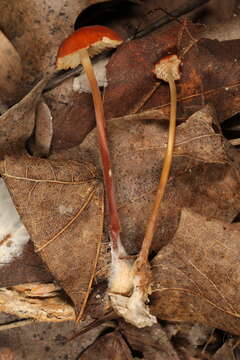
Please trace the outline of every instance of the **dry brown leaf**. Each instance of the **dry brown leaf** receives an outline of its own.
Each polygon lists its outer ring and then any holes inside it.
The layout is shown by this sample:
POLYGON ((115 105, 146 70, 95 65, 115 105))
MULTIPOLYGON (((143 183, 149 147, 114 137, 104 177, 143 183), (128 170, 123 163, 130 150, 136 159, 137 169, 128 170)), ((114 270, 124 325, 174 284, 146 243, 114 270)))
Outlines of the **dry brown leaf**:
POLYGON ((83 353, 79 358, 79 360, 90 360, 94 359, 103 360, 133 360, 130 350, 127 344, 121 335, 121 334, 116 331, 113 333, 111 333, 104 336, 100 337, 86 350, 83 353))
POLYGON ((171 243, 162 249, 154 259, 152 263, 153 279, 154 277, 153 294, 151 300, 151 311, 160 318, 175 321, 195 321, 239 335, 240 331, 239 292, 239 279, 238 262, 240 230, 239 224, 232 224, 212 219, 208 214, 204 217, 197 214, 188 209, 183 209, 178 229, 171 243))
POLYGON ((82 315, 91 288, 101 243, 103 218, 103 191, 102 184, 97 180, 94 168, 86 163, 80 163, 73 161, 52 161, 31 157, 26 154, 13 157, 6 157, 2 165, 3 169, 2 175, 10 191, 17 209, 26 227, 37 250, 53 275, 59 282, 73 301, 79 314, 82 315))
POLYGON ((16 151, 21 148, 25 145, 25 143, 32 133, 34 128, 35 122, 35 109, 41 95, 43 89, 47 81, 46 77, 40 81, 21 101, 12 107, 5 113, 0 117, 0 126, 1 130, 0 135, 0 156, 4 156, 5 152, 11 152, 16 151))
MULTIPOLYGON (((156 80, 152 70, 156 61, 170 53, 177 53, 182 59, 182 72, 181 79, 178 83, 178 121, 185 121, 191 114, 200 109, 207 103, 213 103, 216 107, 219 121, 223 121, 239 112, 239 67, 238 40, 220 42, 216 40, 200 39, 202 27, 185 21, 180 24, 170 26, 165 31, 159 30, 155 31, 144 38, 125 43, 113 55, 107 67, 107 74, 108 84, 104 93, 104 106, 107 119, 140 113, 153 110, 157 111, 160 118, 169 119, 169 90, 167 85, 156 80)), ((73 95, 69 80, 67 95, 63 84, 59 91, 55 90, 49 97, 49 106, 53 105, 53 109, 56 114, 56 135, 54 142, 54 149, 63 149, 80 143, 87 132, 94 124, 91 97, 87 94, 73 95), (69 135, 67 128, 80 127, 80 122, 83 126, 78 135, 69 135), (56 92, 63 95, 64 104, 55 99, 56 92), (62 128, 59 116, 59 111, 63 111, 65 119, 62 128), (56 101, 60 110, 56 110, 56 101), (82 106, 78 105, 82 100, 82 106)))
MULTIPOLYGON (((238 189, 239 183, 234 166, 230 163, 221 134, 215 133, 211 126, 214 121, 214 113, 211 107, 207 107, 195 114, 185 123, 179 126, 177 130, 176 153, 171 178, 160 214, 153 249, 157 251, 171 240, 178 226, 181 210, 185 206, 189 207, 203 215, 207 213, 211 217, 231 222, 239 212, 240 201, 238 189)), ((164 125, 154 121, 138 121, 134 120, 123 123, 116 121, 110 121, 108 131, 113 159, 113 170, 115 175, 118 198, 119 210, 122 222, 122 239, 129 253, 137 253, 140 248, 147 220, 158 181, 167 140, 167 131, 164 125)), ((66 221, 58 218, 59 214, 56 207, 54 211, 49 214, 52 209, 52 204, 56 202, 56 192, 61 191, 61 185, 57 186, 57 190, 53 190, 56 184, 47 183, 46 178, 53 179, 53 175, 50 171, 49 162, 28 157, 17 159, 6 159, 7 168, 4 172, 6 180, 18 209, 36 245, 41 245, 59 231, 66 221), (16 171, 26 179, 33 170, 35 179, 45 179, 35 187, 28 180, 18 180, 6 176, 8 174, 16 176, 16 171), (26 177, 25 172, 25 160, 30 168, 26 177), (42 199, 45 188, 47 196, 42 199), (34 226, 37 221, 38 227, 34 226), (28 207, 25 198, 28 202, 28 207)), ((77 277, 77 267, 74 262, 79 261, 78 266, 88 272, 89 266, 85 264, 89 257, 78 257, 78 248, 82 246, 76 235, 76 261, 72 257, 70 243, 64 236, 56 240, 43 251, 42 256, 47 263, 54 262, 53 267, 48 266, 53 275, 59 279, 65 270, 61 258, 70 258, 70 265, 67 269, 77 277)), ((76 160, 82 162, 90 161, 100 168, 96 134, 95 129, 85 140, 81 146, 52 156, 53 164, 55 159, 76 160)), ((93 232, 100 228, 99 223, 94 230, 93 219, 86 216, 86 220, 84 224, 85 230, 93 232)), ((108 278, 108 268, 103 260, 104 269, 99 269, 97 278, 102 280, 108 278)), ((62 285, 69 295, 72 291, 69 287, 72 282, 62 281, 62 285)), ((77 201, 74 191, 77 187, 69 184, 73 199, 67 202, 77 201)), ((90 175, 84 166, 80 169, 82 178, 90 175)), ((80 187, 83 192, 90 188, 88 183, 80 187)), ((85 198, 75 205, 75 213, 85 198)), ((67 172, 68 162, 57 160, 64 164, 67 172)), ((74 237, 75 233, 69 230, 69 234, 74 237)), ((89 176, 95 185, 94 177, 89 176)), ((79 293, 75 296, 75 303, 78 297, 79 293)), ((96 236, 93 242, 95 247, 96 236)), ((107 253, 103 251, 102 257, 107 253)), ((94 248, 91 254, 95 254, 94 248)), ((100 229, 98 235, 100 237, 100 229)))
POLYGON ((44 98, 50 109, 53 117, 53 130, 54 134, 52 147, 53 146, 54 150, 59 149, 66 149, 81 143, 81 142, 89 131, 95 126, 95 114, 92 99, 92 95, 88 93, 79 93, 73 90, 73 78, 67 80, 56 88, 45 94, 44 93, 44 98))
POLYGON ((207 27, 205 33, 204 31, 204 36, 211 39, 215 40, 216 39, 220 41, 232 40, 235 39, 235 40, 239 39, 240 28, 239 17, 232 17, 226 21, 212 25, 207 27))
POLYGON ((168 86, 155 80, 152 70, 156 61, 168 54, 178 54, 182 61, 182 72, 181 79, 178 84, 178 120, 186 120, 191 114, 210 102, 216 106, 218 118, 220 122, 239 112, 239 86, 240 78, 238 49, 240 40, 236 40, 220 42, 216 40, 199 39, 199 26, 184 22, 180 24, 173 25, 164 32, 156 31, 145 37, 125 44, 116 52, 108 65, 108 71, 107 75, 109 84, 105 92, 105 108, 107 118, 120 116, 160 107, 168 117, 169 105, 169 99, 168 86), (134 71, 131 70, 134 63, 134 71))
MULTIPOLYGON (((190 207, 201 214, 207 213, 212 217, 230 221, 238 214, 240 205, 239 184, 234 168, 229 162, 222 136, 214 131, 211 123, 215 121, 214 111, 208 106, 196 113, 185 124, 178 125, 174 160, 170 180, 165 197, 163 201, 159 216, 156 233, 154 239, 153 249, 157 251, 171 239, 177 228, 182 207, 190 207)), ((164 124, 157 121, 139 121, 134 120, 121 123, 121 121, 108 121, 108 135, 112 159, 117 198, 122 227, 121 237, 128 252, 132 254, 139 251, 143 238, 159 178, 167 142, 167 130, 164 124)), ((94 129, 79 147, 70 149, 52 156, 52 157, 72 159, 85 161, 87 159, 101 169, 99 158, 96 133, 94 129)))
POLYGON ((1 30, 0 33, 0 61, 1 65, 0 74, 0 103, 7 105, 10 105, 12 101, 16 96, 15 92, 16 92, 22 76, 22 70, 21 59, 18 53, 14 47, 1 30))

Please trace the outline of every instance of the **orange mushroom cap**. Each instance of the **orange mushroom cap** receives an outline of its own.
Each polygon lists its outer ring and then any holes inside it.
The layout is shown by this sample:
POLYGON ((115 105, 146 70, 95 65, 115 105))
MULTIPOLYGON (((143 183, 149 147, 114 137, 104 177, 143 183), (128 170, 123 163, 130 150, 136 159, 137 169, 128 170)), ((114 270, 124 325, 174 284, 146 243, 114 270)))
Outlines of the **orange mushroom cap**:
POLYGON ((85 49, 88 50, 89 56, 93 56, 105 50, 110 48, 114 48, 121 44, 123 40, 116 32, 111 29, 104 26, 97 25, 93 26, 89 26, 83 27, 73 33, 67 38, 63 42, 59 48, 57 55, 57 68, 58 70, 77 67, 81 63, 80 56, 80 51, 85 49))

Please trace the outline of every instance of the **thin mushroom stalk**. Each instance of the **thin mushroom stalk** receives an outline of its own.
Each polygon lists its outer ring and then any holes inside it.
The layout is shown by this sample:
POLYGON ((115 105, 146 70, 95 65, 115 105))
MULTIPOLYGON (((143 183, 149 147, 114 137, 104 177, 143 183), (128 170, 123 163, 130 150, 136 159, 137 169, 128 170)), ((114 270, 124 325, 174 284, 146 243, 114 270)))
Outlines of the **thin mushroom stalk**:
POLYGON ((105 125, 106 121, 105 120, 103 105, 101 95, 90 59, 87 51, 84 49, 79 52, 82 64, 88 78, 91 87, 94 104, 97 127, 102 164, 104 180, 106 191, 109 214, 109 219, 110 227, 109 232, 112 249, 112 259, 109 283, 109 290, 112 292, 128 294, 132 286, 133 271, 132 270, 132 261, 126 258, 127 254, 121 242, 120 235, 120 222, 118 214, 113 181, 110 156, 107 140, 105 125))
POLYGON ((141 250, 138 256, 138 267, 140 267, 147 263, 149 253, 153 238, 160 207, 165 191, 167 184, 172 163, 176 131, 176 118, 177 102, 176 87, 173 73, 170 66, 166 70, 166 74, 163 79, 169 83, 170 91, 170 117, 169 124, 168 141, 167 148, 164 159, 162 171, 153 207, 152 212, 149 219, 146 231, 142 245, 141 250))
POLYGON ((86 49, 84 49, 79 52, 83 68, 88 78, 91 87, 94 104, 95 114, 96 119, 98 136, 99 140, 99 145, 102 163, 104 181, 106 189, 108 206, 109 210, 110 224, 110 231, 109 231, 112 244, 112 248, 115 250, 119 247, 120 235, 120 222, 118 214, 114 190, 109 150, 107 142, 105 123, 106 123, 105 119, 102 99, 93 68, 90 58, 86 49))

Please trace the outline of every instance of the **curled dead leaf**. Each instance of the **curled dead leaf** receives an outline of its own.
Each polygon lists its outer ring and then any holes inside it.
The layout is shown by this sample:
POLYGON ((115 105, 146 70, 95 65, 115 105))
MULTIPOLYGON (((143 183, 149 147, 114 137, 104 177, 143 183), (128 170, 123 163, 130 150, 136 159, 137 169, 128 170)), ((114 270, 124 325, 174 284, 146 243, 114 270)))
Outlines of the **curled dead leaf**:
POLYGON ((36 110, 36 114, 34 134, 34 138, 33 143, 31 147, 32 152, 34 156, 45 157, 47 157, 49 153, 52 141, 53 133, 52 116, 49 108, 47 104, 43 100, 38 103, 36 110))
POLYGON ((173 54, 178 54, 183 62, 181 67, 182 73, 178 88, 178 120, 183 121, 206 104, 211 102, 216 108, 218 118, 221 122, 239 112, 239 84, 240 78, 238 49, 240 40, 221 41, 200 38, 199 26, 184 21, 180 24, 175 25, 163 32, 157 31, 141 39, 127 43, 118 50, 112 57, 107 69, 108 86, 105 92, 105 108, 107 118, 117 117, 148 110, 161 109, 168 117, 169 107, 169 100, 168 87, 161 83, 155 81, 152 71, 155 62, 166 55, 173 54), (134 71, 131 70, 134 63, 134 71))
POLYGON ((26 142, 29 138, 33 131, 35 123, 35 109, 44 87, 47 81, 47 78, 44 78, 18 103, 12 107, 0 117, 0 126, 1 130, 0 135, 0 156, 2 156, 8 152, 13 152, 23 148, 26 142))

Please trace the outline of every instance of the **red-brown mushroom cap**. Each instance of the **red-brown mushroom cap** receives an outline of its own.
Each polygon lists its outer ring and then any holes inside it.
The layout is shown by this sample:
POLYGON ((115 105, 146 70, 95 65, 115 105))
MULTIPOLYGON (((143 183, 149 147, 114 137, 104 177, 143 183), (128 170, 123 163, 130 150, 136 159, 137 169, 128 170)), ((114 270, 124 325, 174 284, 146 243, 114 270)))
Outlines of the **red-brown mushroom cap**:
POLYGON ((110 48, 114 48, 121 44, 123 41, 119 35, 114 31, 106 27, 98 25, 93 26, 89 26, 83 27, 73 33, 67 38, 63 42, 60 47, 58 51, 57 58, 57 70, 72 68, 77 66, 81 63, 80 56, 80 52, 84 49, 88 51, 89 56, 93 56, 105 50, 110 48))

